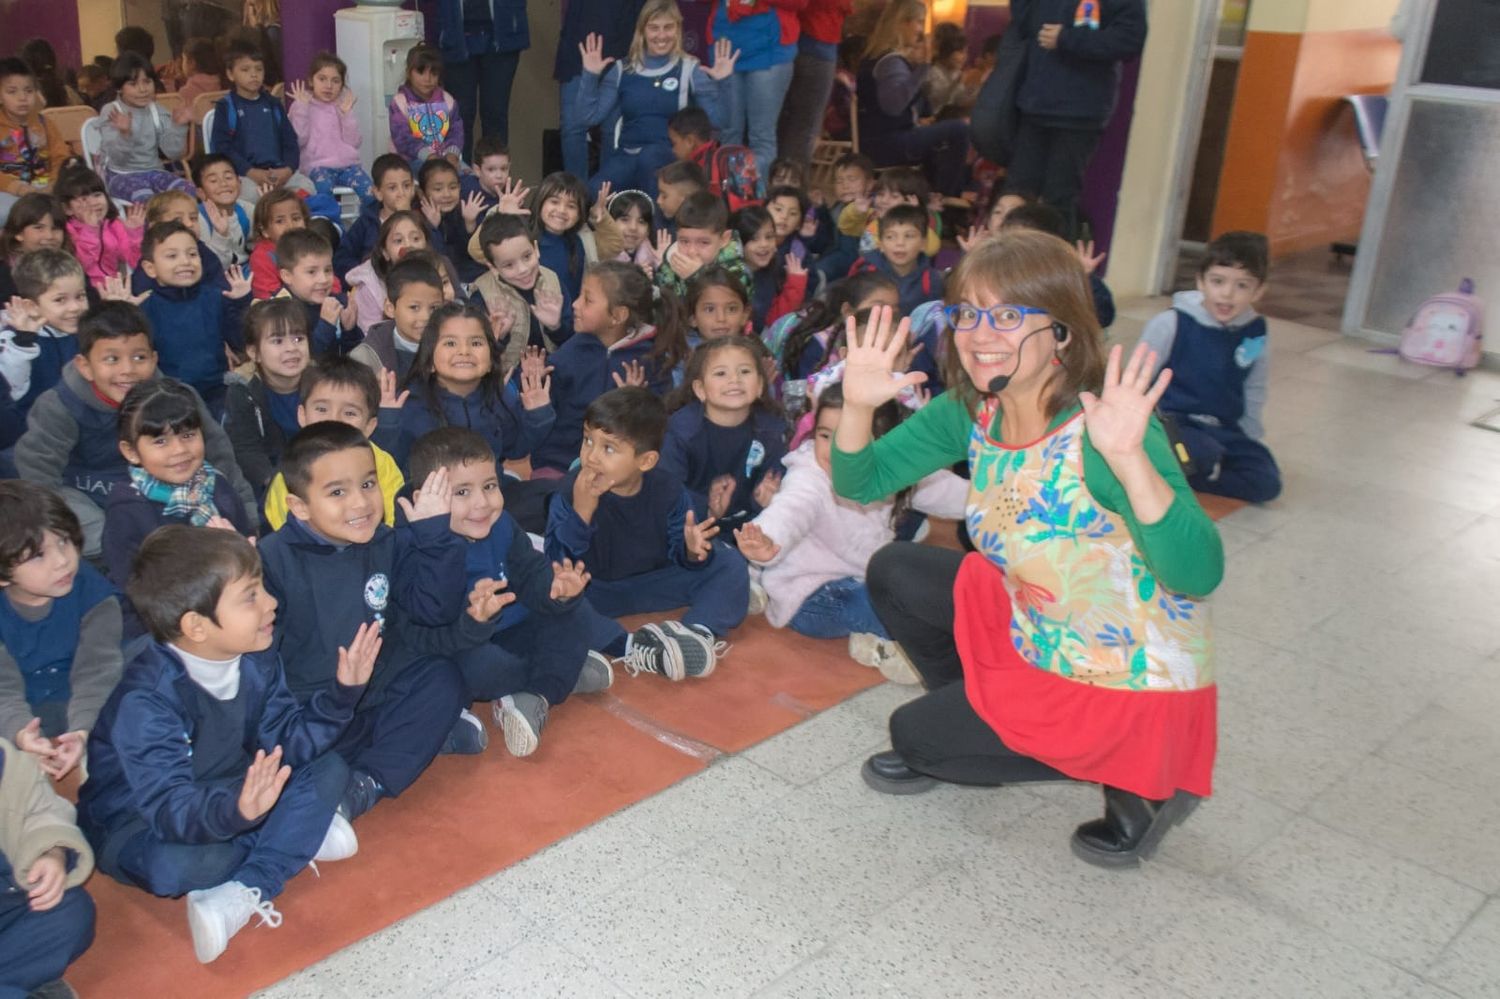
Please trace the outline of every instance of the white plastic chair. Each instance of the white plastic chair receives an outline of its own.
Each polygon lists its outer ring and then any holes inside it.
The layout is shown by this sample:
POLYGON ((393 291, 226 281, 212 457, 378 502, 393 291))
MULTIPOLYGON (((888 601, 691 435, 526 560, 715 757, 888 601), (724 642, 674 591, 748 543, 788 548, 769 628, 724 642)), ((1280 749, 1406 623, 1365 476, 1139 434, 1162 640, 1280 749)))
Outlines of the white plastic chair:
POLYGON ((211 155, 214 151, 211 144, 214 121, 216 115, 216 108, 211 106, 202 119, 201 127, 203 152, 211 155))
POLYGON ((101 117, 92 117, 83 123, 80 130, 80 145, 83 158, 89 169, 97 172, 99 153, 102 147, 102 129, 103 125, 101 117))

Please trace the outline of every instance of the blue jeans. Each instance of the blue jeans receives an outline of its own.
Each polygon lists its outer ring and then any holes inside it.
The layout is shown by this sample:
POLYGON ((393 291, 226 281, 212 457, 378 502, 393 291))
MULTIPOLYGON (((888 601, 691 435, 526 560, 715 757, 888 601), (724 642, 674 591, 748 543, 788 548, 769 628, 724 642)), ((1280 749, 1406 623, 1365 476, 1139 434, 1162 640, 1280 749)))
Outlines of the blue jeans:
POLYGON ((723 637, 742 622, 748 611, 749 591, 748 566, 743 556, 725 544, 715 543, 712 557, 706 566, 694 570, 674 565, 650 572, 615 580, 592 579, 588 589, 588 600, 599 616, 590 628, 589 648, 621 650, 625 631, 612 618, 626 615, 669 610, 684 606, 688 608, 682 619, 685 624, 706 626, 717 636, 723 637))
POLYGON ((464 162, 472 162, 472 149, 475 138, 481 133, 498 137, 502 143, 508 143, 508 112, 513 81, 519 64, 520 51, 490 52, 471 56, 467 61, 446 63, 443 69, 443 87, 454 95, 459 115, 463 122, 465 142, 462 155, 464 162))
POLYGON ((373 183, 370 177, 359 164, 343 168, 329 167, 312 168, 307 174, 316 187, 318 193, 332 197, 334 187, 347 187, 353 190, 362 204, 373 198, 373 183))
POLYGON ((31 911, 24 892, 8 892, 6 900, 0 901, 0 953, 6 956, 0 964, 0 999, 23 999, 35 989, 62 978, 67 967, 87 950, 94 938, 95 908, 91 898, 81 886, 67 889, 53 908, 40 912, 31 911))
POLYGON ((782 107, 794 70, 794 64, 791 60, 766 69, 747 72, 736 72, 721 83, 724 121, 721 136, 723 143, 747 145, 753 150, 764 186, 772 162, 777 154, 777 129, 782 107))
POLYGON ((790 627, 800 634, 813 638, 840 638, 856 633, 871 633, 887 639, 888 633, 873 609, 868 590, 863 581, 852 577, 844 577, 824 584, 804 601, 790 622, 790 627))
POLYGON ((614 191, 635 189, 642 191, 654 201, 657 194, 657 172, 675 159, 669 144, 648 144, 635 152, 619 149, 612 152, 595 175, 588 180, 591 195, 596 196, 602 184, 607 181, 611 184, 614 191))
POLYGON ((272 809, 257 826, 226 841, 203 843, 174 842, 162 839, 140 820, 110 831, 96 847, 98 867, 112 877, 160 896, 171 897, 233 881, 261 890, 264 900, 280 895, 286 881, 304 869, 320 847, 348 783, 349 769, 337 754, 330 752, 295 770, 272 809))
MULTIPOLYGON (((579 95, 581 88, 581 75, 560 83, 560 133, 564 170, 580 178, 587 178, 590 174, 588 143, 590 126, 579 113, 579 95)), ((619 115, 617 110, 600 123, 600 152, 599 161, 601 168, 615 152, 614 137, 619 115)))

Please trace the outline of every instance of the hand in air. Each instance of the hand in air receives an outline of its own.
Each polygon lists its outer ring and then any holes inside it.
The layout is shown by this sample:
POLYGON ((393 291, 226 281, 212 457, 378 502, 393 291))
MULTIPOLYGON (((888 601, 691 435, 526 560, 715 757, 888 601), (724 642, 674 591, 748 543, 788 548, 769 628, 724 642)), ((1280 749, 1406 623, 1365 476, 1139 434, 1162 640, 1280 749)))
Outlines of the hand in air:
POLYGON ((123 223, 125 228, 133 230, 145 227, 147 210, 145 203, 135 203, 130 205, 125 209, 123 223))
POLYGON ((604 41, 602 35, 591 32, 579 46, 583 71, 595 75, 601 75, 609 65, 617 61, 612 57, 607 57, 603 55, 604 41))
POLYGON ((383 369, 379 377, 380 391, 379 409, 399 409, 404 406, 410 395, 410 390, 398 392, 396 371, 383 369))
POLYGON ((716 41, 713 51, 713 62, 711 66, 704 67, 704 72, 712 79, 716 81, 722 81, 732 75, 736 63, 741 53, 734 48, 728 38, 721 38, 716 41))
POLYGON ((409 522, 413 523, 437 516, 448 516, 451 511, 452 490, 446 467, 440 467, 430 472, 422 486, 414 495, 415 502, 404 497, 398 497, 398 501, 409 522))
POLYGON ((780 547, 753 522, 733 531, 738 549, 746 559, 759 563, 771 562, 779 553, 780 547))
POLYGON ((531 215, 530 211, 525 205, 532 191, 517 178, 512 177, 507 179, 500 192, 498 201, 494 211, 505 214, 522 215, 531 215))
POLYGON ((623 372, 611 372, 614 383, 618 387, 646 387, 647 382, 645 368, 639 360, 630 360, 623 367, 623 372))
POLYGON ((591 225, 598 226, 607 212, 607 204, 612 192, 612 183, 604 180, 601 184, 590 211, 589 220, 591 225))
POLYGON ((580 595, 586 587, 591 577, 581 561, 576 562, 566 558, 559 562, 553 562, 554 576, 550 592, 551 599, 559 601, 568 600, 580 595))
POLYGON ((563 306, 563 296, 558 292, 539 290, 535 294, 535 303, 530 307, 533 314, 545 329, 555 329, 560 325, 563 306))
POLYGON ((232 265, 223 271, 229 287, 222 293, 224 297, 233 300, 243 299, 252 292, 252 281, 247 268, 237 265, 232 265))
POLYGON ((1092 275, 1107 256, 1106 252, 1095 252, 1095 244, 1093 240, 1084 241, 1080 240, 1075 243, 1076 254, 1087 275, 1092 275))
POLYGON ((312 99, 312 95, 306 83, 301 80, 295 80, 290 82, 286 89, 293 101, 297 103, 310 103, 312 99))
POLYGON ((361 624, 348 647, 339 646, 336 676, 338 683, 347 687, 363 686, 369 682, 383 642, 380 623, 367 621, 361 624))
POLYGON ((104 283, 99 289, 101 298, 110 301, 120 301, 135 305, 139 305, 150 296, 152 292, 148 290, 138 295, 132 294, 126 281, 121 275, 115 274, 107 276, 104 283))
POLYGON ((689 509, 684 520, 684 541, 687 554, 690 561, 698 562, 705 561, 712 552, 712 540, 720 531, 715 518, 709 517, 700 524, 696 522, 695 514, 689 509))
POLYGON ((892 310, 887 306, 878 306, 871 313, 863 335, 859 330, 854 316, 847 318, 843 384, 845 405, 874 409, 896 398, 905 386, 919 386, 928 379, 925 373, 913 372, 893 377, 902 356, 909 348, 909 319, 904 319, 892 330, 892 310))
POLYGON ((254 822, 269 812, 278 799, 291 773, 291 767, 282 765, 282 747, 277 745, 269 755, 263 750, 258 750, 246 773, 238 801, 238 812, 247 821, 254 822))
POLYGON ((516 601, 516 595, 508 591, 506 582, 483 577, 476 582, 469 595, 467 612, 472 619, 481 623, 489 622, 506 606, 516 601))
POLYGON ((1084 411, 1085 427, 1091 444, 1107 460, 1132 456, 1142 449, 1146 430, 1156 406, 1171 380, 1171 369, 1165 368, 1153 378, 1157 355, 1142 342, 1135 349, 1122 373, 1120 365, 1123 347, 1116 345, 1110 349, 1101 395, 1083 391, 1078 395, 1084 411))

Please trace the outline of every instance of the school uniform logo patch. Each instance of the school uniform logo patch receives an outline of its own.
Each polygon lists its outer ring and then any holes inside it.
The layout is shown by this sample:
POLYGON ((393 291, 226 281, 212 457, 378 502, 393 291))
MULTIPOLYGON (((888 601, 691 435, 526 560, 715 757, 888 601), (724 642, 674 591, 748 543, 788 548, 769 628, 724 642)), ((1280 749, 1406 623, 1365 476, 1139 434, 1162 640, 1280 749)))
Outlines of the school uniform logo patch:
POLYGON ((679 81, 676 77, 670 77, 662 81, 661 88, 671 93, 672 92, 678 89, 679 81))
POLYGON ((745 474, 747 478, 764 462, 766 455, 765 445, 760 440, 754 440, 749 447, 745 464, 745 474))
POLYGON ((384 573, 376 573, 367 580, 364 589, 364 598, 367 606, 378 614, 384 611, 387 605, 389 596, 389 579, 384 573))

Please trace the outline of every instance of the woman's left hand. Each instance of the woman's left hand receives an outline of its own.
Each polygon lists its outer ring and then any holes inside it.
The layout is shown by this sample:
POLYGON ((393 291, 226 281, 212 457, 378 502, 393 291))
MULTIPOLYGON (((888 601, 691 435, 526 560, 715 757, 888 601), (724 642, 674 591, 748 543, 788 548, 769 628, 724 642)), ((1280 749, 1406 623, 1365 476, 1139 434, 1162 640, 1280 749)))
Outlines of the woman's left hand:
POLYGON ((1110 349, 1101 395, 1083 392, 1079 397, 1084 410, 1085 425, 1092 444, 1108 462, 1141 453, 1147 427, 1153 412, 1171 379, 1171 370, 1165 368, 1152 380, 1158 355, 1144 344, 1137 344, 1122 374, 1120 367, 1122 348, 1119 344, 1110 349))
POLYGON ((736 63, 740 55, 739 51, 734 49, 729 39, 721 38, 716 41, 714 48, 714 59, 712 65, 704 67, 705 72, 712 80, 721 81, 732 75, 736 63))

